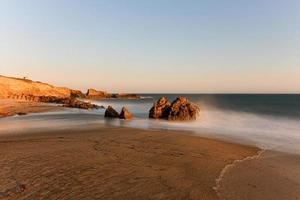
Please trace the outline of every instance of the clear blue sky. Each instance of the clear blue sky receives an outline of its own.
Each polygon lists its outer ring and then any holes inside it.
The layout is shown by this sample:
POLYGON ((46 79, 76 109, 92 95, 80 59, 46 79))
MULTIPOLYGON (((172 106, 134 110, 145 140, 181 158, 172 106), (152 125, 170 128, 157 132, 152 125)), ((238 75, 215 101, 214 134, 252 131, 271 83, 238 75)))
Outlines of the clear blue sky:
POLYGON ((111 91, 138 92, 300 92, 300 0, 253 0, 249 1, 233 0, 202 0, 188 1, 164 0, 53 0, 0 0, 0 74, 11 76, 27 76, 32 79, 39 80, 62 86, 84 89, 91 87, 111 91))

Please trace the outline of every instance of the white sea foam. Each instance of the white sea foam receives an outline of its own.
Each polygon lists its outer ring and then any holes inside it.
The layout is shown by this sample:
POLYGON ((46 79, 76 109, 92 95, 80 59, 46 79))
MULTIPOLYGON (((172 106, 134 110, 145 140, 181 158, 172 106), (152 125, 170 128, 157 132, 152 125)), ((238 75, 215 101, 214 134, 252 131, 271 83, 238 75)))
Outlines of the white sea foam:
POLYGON ((153 120, 136 120, 127 124, 130 126, 140 128, 152 128, 176 130, 186 130, 191 131, 197 135, 223 139, 245 144, 254 145, 261 148, 270 149, 300 154, 300 121, 296 119, 292 119, 281 117, 275 117, 264 115, 251 114, 247 113, 221 110, 202 110, 199 119, 193 122, 175 123, 177 122, 164 122, 153 120))

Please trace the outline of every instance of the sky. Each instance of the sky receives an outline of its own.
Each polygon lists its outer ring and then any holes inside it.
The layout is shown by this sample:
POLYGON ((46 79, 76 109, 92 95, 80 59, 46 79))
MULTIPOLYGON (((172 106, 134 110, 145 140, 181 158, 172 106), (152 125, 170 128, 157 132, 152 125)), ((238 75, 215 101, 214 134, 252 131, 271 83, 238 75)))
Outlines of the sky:
POLYGON ((249 1, 233 0, 179 0, 38 0, 0 0, 0 75, 26 77, 60 86, 64 86, 83 90, 93 88, 115 92, 156 93, 300 93, 300 0, 253 0, 249 1))

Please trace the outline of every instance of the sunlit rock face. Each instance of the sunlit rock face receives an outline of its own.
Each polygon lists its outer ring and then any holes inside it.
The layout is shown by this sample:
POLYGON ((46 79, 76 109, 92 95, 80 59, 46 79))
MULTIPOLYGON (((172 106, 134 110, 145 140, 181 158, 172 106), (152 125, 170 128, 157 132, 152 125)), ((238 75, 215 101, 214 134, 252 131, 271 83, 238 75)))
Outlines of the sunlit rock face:
POLYGON ((153 106, 150 110, 149 113, 149 118, 160 119, 164 119, 172 121, 184 121, 195 120, 200 110, 198 106, 197 105, 193 103, 188 101, 189 100, 185 97, 181 97, 177 98, 170 104, 170 103, 165 97, 161 97, 153 106))
POLYGON ((29 80, 25 78, 24 79, 0 76, 0 98, 7 99, 12 99, 28 101, 48 103, 52 103, 61 104, 65 107, 77 108, 84 109, 97 109, 101 107, 96 105, 88 102, 81 101, 75 98, 83 98, 86 96, 79 90, 73 90, 68 88, 62 87, 57 87, 49 84, 36 81, 29 80))
POLYGON ((165 97, 161 97, 153 106, 150 110, 149 113, 149 118, 160 119, 166 118, 167 114, 167 112, 166 114, 168 108, 170 107, 170 103, 165 97))
POLYGON ((87 93, 86 94, 86 98, 91 99, 100 99, 109 98, 126 99, 138 99, 141 97, 135 94, 119 93, 114 94, 108 93, 105 91, 98 90, 92 89, 88 89, 87 93))
POLYGON ((123 107, 120 113, 119 117, 120 119, 124 119, 127 120, 132 119, 133 116, 132 115, 128 110, 126 107, 123 107))
MULTIPOLYGON (((52 85, 49 84, 36 81, 29 80, 24 78, 24 79, 1 76, 0 77, 0 98, 8 98, 24 100, 38 100, 38 97, 45 96, 50 96, 60 98, 67 98, 71 97, 72 91, 71 89, 63 87, 56 87, 52 85)), ((78 93, 74 91, 73 94, 78 93)))
POLYGON ((99 91, 91 88, 90 90, 89 88, 86 94, 86 97, 92 99, 97 99, 108 98, 109 96, 107 92, 105 91, 99 91))

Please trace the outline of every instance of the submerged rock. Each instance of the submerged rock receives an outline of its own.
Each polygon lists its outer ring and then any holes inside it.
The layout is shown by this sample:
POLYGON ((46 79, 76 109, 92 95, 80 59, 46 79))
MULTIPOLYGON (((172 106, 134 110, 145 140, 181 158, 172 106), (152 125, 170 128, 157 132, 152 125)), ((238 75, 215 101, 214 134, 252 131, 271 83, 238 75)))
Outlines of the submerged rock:
POLYGON ((180 97, 175 100, 170 104, 166 98, 164 97, 163 97, 158 100, 158 102, 154 104, 154 106, 150 109, 149 113, 149 117, 152 118, 159 119, 163 119, 175 121, 182 121, 195 120, 200 110, 198 106, 197 105, 190 102, 188 100, 186 97, 180 97))
POLYGON ((105 117, 112 118, 119 118, 119 114, 112 106, 108 106, 108 107, 105 111, 105 117))
POLYGON ((133 117, 131 113, 128 111, 126 107, 123 107, 119 116, 120 119, 131 119, 133 117))

